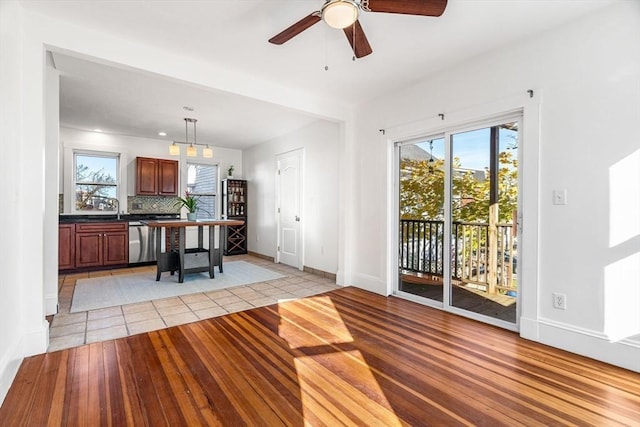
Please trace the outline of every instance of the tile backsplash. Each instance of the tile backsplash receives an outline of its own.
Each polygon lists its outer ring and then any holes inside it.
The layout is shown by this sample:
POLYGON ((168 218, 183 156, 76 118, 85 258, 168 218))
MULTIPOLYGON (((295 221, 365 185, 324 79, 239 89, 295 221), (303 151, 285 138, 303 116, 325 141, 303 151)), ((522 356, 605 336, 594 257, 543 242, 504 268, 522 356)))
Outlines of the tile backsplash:
MULTIPOLYGON (((180 213, 180 209, 174 207, 176 200, 176 196, 128 196, 126 212, 134 214, 151 213, 180 213)), ((59 193, 59 212, 60 214, 64 213, 64 195, 59 193)))
POLYGON ((179 213, 181 209, 174 207, 176 200, 176 196, 127 196, 127 213, 137 214, 138 213, 179 213))

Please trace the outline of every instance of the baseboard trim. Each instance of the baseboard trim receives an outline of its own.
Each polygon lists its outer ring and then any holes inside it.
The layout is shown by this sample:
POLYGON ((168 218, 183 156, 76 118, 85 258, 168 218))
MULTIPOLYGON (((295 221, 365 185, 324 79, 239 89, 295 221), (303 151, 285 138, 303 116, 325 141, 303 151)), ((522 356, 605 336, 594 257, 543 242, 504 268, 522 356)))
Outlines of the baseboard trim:
POLYGON ((356 273, 352 275, 352 285, 356 287, 376 293, 381 295, 388 296, 387 285, 385 281, 380 280, 380 278, 375 276, 360 273, 356 273))
POLYGON ((325 272, 325 271, 306 266, 303 266, 303 271, 320 276, 326 278, 333 280, 335 283, 337 280, 337 275, 334 273, 325 272))
POLYGON ((22 347, 22 340, 19 340, 10 347, 2 360, 0 360, 0 405, 2 404, 17 374, 19 368, 24 358, 20 350, 22 347))
POLYGON ((270 256, 262 254, 256 252, 248 251, 247 253, 248 255, 263 259, 268 260, 275 263, 275 258, 272 256, 270 256))
POLYGON ((6 353, 5 357, 0 362, 0 404, 2 404, 24 358, 30 356, 46 352, 47 347, 49 340, 49 329, 47 320, 43 320, 40 328, 21 336, 6 353))
POLYGON ((346 275, 344 271, 338 270, 336 273, 336 284, 340 285, 341 286, 348 286, 347 280, 346 279, 346 275))
POLYGON ((520 337, 533 341, 539 341, 539 323, 534 319, 522 317, 520 319, 520 337))
POLYGON ((22 351, 25 358, 26 357, 33 355, 45 353, 49 342, 49 324, 46 319, 42 319, 42 323, 39 329, 26 333, 23 337, 22 351))
MULTIPOLYGON (((306 266, 303 266, 303 271, 333 280, 334 282, 337 281, 337 274, 328 272, 310 267, 306 266)), ((247 254, 258 258, 270 261, 275 263, 275 259, 274 257, 262 254, 256 252, 248 251, 247 254)))
POLYGON ((58 295, 56 294, 52 294, 54 295, 49 295, 45 296, 45 315, 53 315, 57 314, 58 310, 58 295))
MULTIPOLYGON (((598 360, 640 373, 640 343, 628 339, 617 341, 612 341, 602 332, 577 327, 548 319, 541 319, 537 322, 538 336, 538 342, 598 360)), ((524 334, 520 334, 525 338, 529 338, 524 334)))

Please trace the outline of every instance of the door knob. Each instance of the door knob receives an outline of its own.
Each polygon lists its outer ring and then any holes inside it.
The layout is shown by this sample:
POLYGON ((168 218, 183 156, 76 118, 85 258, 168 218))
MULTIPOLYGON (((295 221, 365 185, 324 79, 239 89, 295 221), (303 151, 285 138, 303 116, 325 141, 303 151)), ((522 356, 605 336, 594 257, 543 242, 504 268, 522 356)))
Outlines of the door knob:
POLYGON ((295 221, 298 222, 300 221, 300 217, 296 215, 295 217, 295 221))

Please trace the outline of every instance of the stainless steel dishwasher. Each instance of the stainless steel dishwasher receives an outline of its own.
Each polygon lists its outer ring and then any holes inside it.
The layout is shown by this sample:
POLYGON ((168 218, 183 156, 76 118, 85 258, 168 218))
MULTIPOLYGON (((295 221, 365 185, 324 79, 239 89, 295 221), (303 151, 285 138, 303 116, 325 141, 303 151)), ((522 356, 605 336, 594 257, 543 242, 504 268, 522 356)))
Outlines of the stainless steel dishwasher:
POLYGON ((132 264, 156 261, 156 251, 155 247, 156 237, 156 229, 153 229, 145 225, 138 221, 131 221, 129 224, 129 263, 132 264))

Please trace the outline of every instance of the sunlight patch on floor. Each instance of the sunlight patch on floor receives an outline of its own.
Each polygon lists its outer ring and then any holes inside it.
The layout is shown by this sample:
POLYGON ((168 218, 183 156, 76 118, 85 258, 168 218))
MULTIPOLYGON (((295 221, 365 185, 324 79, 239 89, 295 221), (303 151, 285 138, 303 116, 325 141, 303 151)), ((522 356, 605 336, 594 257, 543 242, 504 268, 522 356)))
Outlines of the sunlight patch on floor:
MULTIPOLYGON (((281 321, 279 328, 279 336, 287 341, 291 349, 312 347, 317 346, 325 346, 329 344, 340 344, 353 342, 353 339, 347 327, 345 326, 330 297, 323 296, 317 297, 309 297, 306 301, 317 302, 327 307, 324 314, 322 328, 318 328, 314 331, 306 329, 301 331, 301 325, 295 322, 281 321)), ((295 305, 288 305, 284 307, 289 310, 295 310, 295 305)), ((286 315, 280 317, 284 318, 286 315)))
POLYGON ((289 305, 278 306, 280 317, 279 334, 289 345, 291 349, 305 352, 305 356, 297 356, 294 360, 302 401, 304 418, 306 423, 312 424, 316 413, 323 419, 333 418, 336 424, 353 424, 353 419, 366 421, 367 425, 398 426, 402 424, 395 414, 389 402, 362 354, 356 347, 357 345, 330 297, 326 296, 317 296, 289 305), (321 313, 322 322, 317 325, 305 325, 293 320, 300 303, 314 305, 321 313))
POLYGON ((298 357, 294 361, 301 393, 302 406, 305 422, 312 422, 314 413, 327 413, 334 417, 336 423, 348 425, 353 423, 354 418, 365 423, 370 426, 398 426, 403 425, 394 412, 385 395, 358 349, 352 351, 328 353, 311 356, 298 357), (329 367, 341 366, 341 376, 336 375, 329 367), (332 390, 326 394, 325 390, 332 390))

